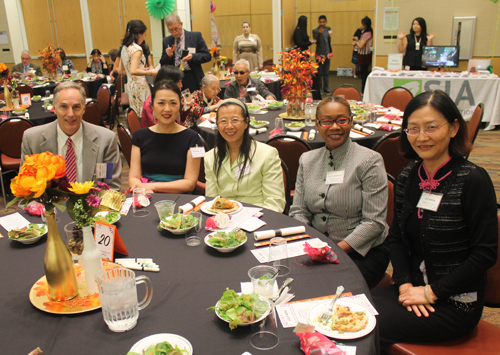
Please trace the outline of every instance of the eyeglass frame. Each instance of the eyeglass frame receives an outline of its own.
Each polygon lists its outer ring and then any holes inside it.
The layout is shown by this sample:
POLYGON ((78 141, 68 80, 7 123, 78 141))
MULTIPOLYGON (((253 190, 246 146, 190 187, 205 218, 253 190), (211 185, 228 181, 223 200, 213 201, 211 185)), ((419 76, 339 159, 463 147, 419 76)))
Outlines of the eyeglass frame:
POLYGON ((321 120, 317 119, 319 126, 326 128, 330 127, 334 125, 334 123, 341 127, 348 125, 351 121, 352 120, 352 116, 348 117, 338 118, 335 120, 331 119, 327 119, 321 120), (341 119, 346 119, 348 120, 347 123, 343 124, 339 124, 337 121, 341 119), (320 123, 324 121, 328 121, 330 120, 333 122, 329 125, 325 126, 320 123))
POLYGON ((429 127, 423 128, 412 127, 411 129, 418 129, 418 132, 415 134, 411 134, 409 133, 410 129, 408 128, 403 129, 404 132, 409 136, 415 137, 419 135, 422 131, 427 135, 432 135, 438 132, 440 128, 444 127, 446 124, 450 124, 450 122, 447 122, 438 127, 436 129, 434 132, 428 132, 425 130, 429 127))
POLYGON ((167 27, 168 32, 171 33, 175 33, 179 31, 181 28, 182 30, 182 26, 180 23, 179 26, 175 27, 177 28, 169 29, 167 27))
POLYGON ((225 127, 226 126, 230 123, 231 123, 231 125, 235 126, 235 124, 239 124, 242 122, 246 122, 246 119, 244 118, 239 119, 235 118, 234 118, 230 120, 217 120, 216 122, 217 126, 225 127))

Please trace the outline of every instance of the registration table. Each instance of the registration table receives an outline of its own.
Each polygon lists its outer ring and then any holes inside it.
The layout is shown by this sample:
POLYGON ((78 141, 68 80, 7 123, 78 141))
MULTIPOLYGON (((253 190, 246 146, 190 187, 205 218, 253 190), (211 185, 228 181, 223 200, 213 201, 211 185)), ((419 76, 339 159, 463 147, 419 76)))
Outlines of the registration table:
POLYGON ((500 125, 500 80, 497 75, 467 75, 461 76, 461 73, 439 72, 408 72, 391 73, 380 71, 373 71, 368 77, 363 98, 364 102, 369 103, 380 104, 385 92, 391 88, 401 86, 407 88, 415 96, 423 92, 430 91, 438 89, 446 92, 456 104, 463 116, 466 120, 470 119, 474 110, 479 103, 484 103, 484 111, 483 122, 488 122, 488 129, 493 129, 495 125, 500 125))
MULTIPOLYGON (((160 266, 160 273, 136 271, 136 275, 145 274, 152 280, 153 294, 151 304, 140 312, 138 323, 134 329, 123 333, 112 333, 105 324, 100 310, 71 315, 60 315, 47 313, 32 306, 28 297, 30 289, 40 277, 44 275, 43 261, 46 244, 46 236, 35 244, 25 245, 5 238, 0 239, 1 271, 0 292, 2 343, 2 354, 27 354, 38 346, 47 354, 124 354, 139 340, 150 335, 160 333, 171 333, 181 335, 191 342, 194 354, 241 354, 247 351, 255 355, 262 352, 251 347, 249 341, 252 327, 239 327, 231 332, 227 323, 220 320, 212 310, 205 310, 218 301, 227 287, 240 292, 240 282, 250 282, 247 272, 250 268, 260 264, 250 251, 254 248, 250 233, 247 243, 233 252, 224 254, 210 248, 203 243, 195 247, 187 246, 183 237, 157 230, 159 220, 154 205, 155 201, 178 198, 177 207, 190 201, 194 196, 154 194, 149 208, 150 214, 145 217, 123 216, 116 225, 130 257, 151 258, 160 266)), ((359 294, 364 293, 371 298, 367 285, 353 262, 337 245, 307 225, 306 233, 328 242, 338 256, 340 264, 310 263, 308 255, 289 259, 290 273, 287 277, 292 277, 291 292, 300 300, 335 294, 336 287, 343 284, 346 293, 359 294)), ((283 329, 280 322, 278 330, 279 342, 277 347, 264 353, 284 355, 303 354, 299 346, 299 339, 290 328, 283 329)), ((302 225, 289 217, 265 209, 262 218, 268 224, 260 229, 271 229, 302 225)), ((376 330, 361 338, 341 342, 357 346, 356 355, 376 354, 376 330)), ((58 227, 62 236, 64 225, 70 221, 67 213, 59 213, 58 227)), ((41 223, 40 218, 21 212, 23 216, 34 222, 41 223)), ((139 301, 143 296, 143 287, 139 285, 139 301)), ((198 233, 203 238, 208 233, 203 230, 198 233)), ((6 231, 0 226, 1 233, 7 236, 6 231)))
MULTIPOLYGON (((286 108, 284 106, 277 110, 270 110, 264 114, 251 114, 249 115, 259 121, 268 121, 267 131, 253 136, 255 140, 265 143, 269 138, 270 133, 275 127, 275 118, 281 114, 286 112, 286 108)), ((352 138, 353 141, 368 148, 372 148, 377 141, 383 136, 389 132, 372 128, 369 128, 376 133, 372 135, 352 138)), ((198 127, 199 132, 208 145, 210 149, 215 146, 216 130, 205 127, 198 127)), ((313 150, 322 147, 326 144, 317 131, 314 140, 306 140, 313 150)), ((312 129, 316 130, 316 126, 306 126, 301 129, 301 138, 304 138, 304 132, 308 132, 312 129)), ((284 119, 284 124, 292 122, 297 122, 297 120, 292 120, 284 119)), ((286 126, 284 134, 288 132, 286 126)), ((304 120, 299 120, 299 122, 304 122, 304 120)))

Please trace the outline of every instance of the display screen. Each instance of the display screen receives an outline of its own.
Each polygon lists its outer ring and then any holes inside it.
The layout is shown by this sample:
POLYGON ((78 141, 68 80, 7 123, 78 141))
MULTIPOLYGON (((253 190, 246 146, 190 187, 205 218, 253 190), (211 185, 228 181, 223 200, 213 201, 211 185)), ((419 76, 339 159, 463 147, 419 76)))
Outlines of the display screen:
POLYGON ((431 67, 458 67, 459 63, 459 46, 425 46, 423 49, 422 61, 424 66, 431 67))

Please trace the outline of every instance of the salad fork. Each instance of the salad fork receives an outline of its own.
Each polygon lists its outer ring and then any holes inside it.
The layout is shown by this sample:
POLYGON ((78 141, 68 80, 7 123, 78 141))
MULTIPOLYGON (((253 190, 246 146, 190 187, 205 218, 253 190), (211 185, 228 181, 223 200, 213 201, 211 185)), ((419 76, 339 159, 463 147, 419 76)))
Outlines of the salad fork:
POLYGON ((328 308, 319 318, 320 321, 325 322, 329 321, 331 318, 333 314, 333 310, 336 302, 342 292, 343 292, 344 288, 343 286, 338 286, 336 292, 335 296, 332 302, 328 308))

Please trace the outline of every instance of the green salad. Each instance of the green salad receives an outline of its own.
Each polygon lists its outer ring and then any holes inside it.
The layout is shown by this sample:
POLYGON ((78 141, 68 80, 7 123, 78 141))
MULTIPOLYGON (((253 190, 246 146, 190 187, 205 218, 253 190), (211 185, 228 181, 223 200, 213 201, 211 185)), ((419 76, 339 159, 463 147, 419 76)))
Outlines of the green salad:
POLYGON ((190 228, 194 226, 199 222, 199 218, 193 217, 195 216, 191 214, 187 215, 183 215, 182 213, 178 213, 169 217, 161 219, 159 224, 157 228, 160 229, 164 229, 181 230, 190 228), (184 221, 182 220, 184 216, 184 221))
POLYGON ((109 224, 113 224, 114 223, 120 219, 120 215, 119 212, 113 211, 115 212, 110 212, 103 216, 97 216, 94 218, 98 221, 102 221, 109 224))
POLYGON ((142 352, 143 353, 128 352, 127 355, 174 355, 189 354, 189 351, 180 349, 178 346, 173 346, 166 341, 161 343, 151 345, 142 352))
POLYGON ((286 123, 285 126, 288 127, 298 128, 299 127, 304 127, 306 126, 304 122, 292 122, 290 123, 286 123))
POLYGON ((219 248, 227 248, 234 247, 238 246, 246 241, 247 237, 245 232, 241 230, 236 231, 226 232, 220 231, 216 232, 213 236, 208 239, 208 243, 213 246, 219 248))
POLYGON ((39 95, 35 95, 31 98, 34 100, 41 100, 42 97, 39 95))
POLYGON ((279 107, 283 106, 283 102, 277 101, 272 101, 274 102, 270 102, 268 105, 268 107, 279 107))
POLYGON ((35 223, 30 223, 29 225, 25 227, 12 230, 8 232, 9 238, 12 239, 29 239, 35 237, 41 236, 47 232, 47 229, 45 225, 39 225, 35 223))
POLYGON ((221 318, 229 322, 229 326, 231 330, 235 329, 239 324, 246 323, 250 323, 261 317, 266 312, 256 312, 254 319, 253 311, 254 303, 257 302, 262 303, 262 307, 258 306, 259 310, 268 309, 269 307, 268 303, 260 299, 256 293, 239 295, 233 290, 227 288, 222 297, 214 307, 210 307, 206 310, 215 310, 221 318))
POLYGON ((248 106, 248 109, 251 110, 260 110, 261 108, 261 106, 259 105, 252 105, 248 106))
POLYGON ((251 118, 250 123, 251 126, 253 126, 266 125, 270 122, 266 121, 259 121, 254 119, 256 118, 251 118))

